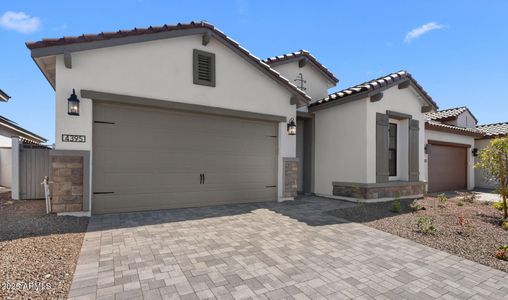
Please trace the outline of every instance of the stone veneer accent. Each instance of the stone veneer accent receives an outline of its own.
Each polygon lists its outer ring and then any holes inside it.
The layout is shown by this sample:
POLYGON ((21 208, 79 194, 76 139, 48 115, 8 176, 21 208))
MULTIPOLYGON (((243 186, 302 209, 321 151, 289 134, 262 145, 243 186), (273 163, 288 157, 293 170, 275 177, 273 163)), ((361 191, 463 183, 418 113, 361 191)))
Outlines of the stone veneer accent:
POLYGON ((298 158, 283 158, 284 176, 284 181, 283 198, 297 197, 297 190, 298 162, 298 158))
POLYGON ((425 194, 426 183, 419 181, 415 182, 397 181, 391 181, 393 182, 368 184, 360 183, 337 182, 333 182, 333 195, 358 199, 371 200, 386 198, 391 199, 398 197, 403 198, 420 197, 425 194))
POLYGON ((50 180, 53 181, 52 188, 51 210, 56 213, 65 212, 75 212, 83 210, 83 193, 84 189, 83 176, 84 162, 82 156, 51 156, 52 175, 50 180))

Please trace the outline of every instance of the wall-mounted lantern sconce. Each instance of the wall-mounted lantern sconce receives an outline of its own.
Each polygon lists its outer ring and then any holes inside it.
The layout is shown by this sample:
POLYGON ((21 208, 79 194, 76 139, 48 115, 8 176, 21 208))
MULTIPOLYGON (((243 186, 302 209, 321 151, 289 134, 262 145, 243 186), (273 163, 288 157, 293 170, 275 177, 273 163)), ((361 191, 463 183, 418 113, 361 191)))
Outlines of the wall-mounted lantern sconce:
POLYGON ((479 156, 478 155, 478 148, 473 148, 472 151, 472 155, 475 157, 479 156))
POLYGON ((294 118, 291 118, 288 123, 287 125, 287 129, 288 135, 296 135, 296 124, 294 120, 294 118))
POLYGON ((425 154, 431 154, 431 144, 426 144, 424 148, 425 154))
POLYGON ((75 93, 75 92, 74 88, 73 91, 69 98, 68 99, 68 115, 79 116, 79 105, 80 101, 75 93))

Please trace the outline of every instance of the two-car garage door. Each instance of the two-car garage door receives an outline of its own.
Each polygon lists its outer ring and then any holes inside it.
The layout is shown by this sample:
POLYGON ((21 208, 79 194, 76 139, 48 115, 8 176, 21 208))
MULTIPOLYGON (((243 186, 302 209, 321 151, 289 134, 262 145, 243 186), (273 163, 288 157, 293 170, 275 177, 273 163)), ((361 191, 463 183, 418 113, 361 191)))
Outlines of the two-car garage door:
POLYGON ((146 107, 94 102, 93 154, 93 196, 92 209, 93 213, 120 212, 199 206, 219 204, 270 201, 277 200, 277 123, 220 116, 158 109, 146 107))
POLYGON ((431 144, 430 151, 428 158, 428 192, 437 192, 463 190, 467 189, 467 147, 459 145, 450 145, 439 143, 434 143, 428 142, 431 144))

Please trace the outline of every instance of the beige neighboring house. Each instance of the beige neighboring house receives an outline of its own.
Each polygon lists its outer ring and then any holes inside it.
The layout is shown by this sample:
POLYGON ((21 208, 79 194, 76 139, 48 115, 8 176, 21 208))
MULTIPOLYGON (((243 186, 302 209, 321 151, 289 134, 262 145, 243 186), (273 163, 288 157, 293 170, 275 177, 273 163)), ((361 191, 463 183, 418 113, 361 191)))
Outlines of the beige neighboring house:
MULTIPOLYGON (((357 201, 386 201, 395 197, 416 198, 426 193, 430 153, 439 153, 439 147, 454 144, 473 147, 475 138, 482 136, 467 117, 456 124, 446 124, 428 120, 427 113, 437 112, 437 105, 409 73, 401 71, 330 94, 338 79, 308 51, 302 50, 261 60, 208 22, 187 23, 28 42, 32 58, 56 92, 56 129, 55 148, 52 152, 53 212, 82 214, 135 211, 234 203, 292 200, 300 192, 357 201)), ((474 188, 474 175, 467 169, 467 188, 474 188)), ((470 150, 463 161, 468 167, 470 150)))
MULTIPOLYGON (((0 115, 0 186, 10 188, 15 192, 19 189, 19 151, 21 146, 27 144, 37 145, 47 142, 46 139, 36 134, 21 127, 15 122, 0 115)), ((1 90, 0 91, 0 102, 7 102, 11 97, 1 90)))

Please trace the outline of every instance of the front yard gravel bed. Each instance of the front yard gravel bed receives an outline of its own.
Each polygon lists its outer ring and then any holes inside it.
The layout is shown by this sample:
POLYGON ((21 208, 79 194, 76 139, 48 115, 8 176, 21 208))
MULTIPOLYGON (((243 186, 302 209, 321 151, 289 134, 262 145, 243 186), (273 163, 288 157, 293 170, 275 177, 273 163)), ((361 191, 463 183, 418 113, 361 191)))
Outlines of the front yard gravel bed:
POLYGON ((66 299, 77 261, 88 222, 88 218, 66 217, 59 217, 45 214, 45 202, 40 200, 20 200, 0 199, 0 299, 66 299))
POLYGON ((501 212, 491 207, 491 203, 487 204, 483 202, 462 202, 463 206, 458 206, 459 198, 450 199, 443 203, 432 197, 427 197, 416 202, 426 209, 413 212, 410 208, 411 200, 401 200, 401 213, 391 212, 392 202, 364 204, 357 206, 331 211, 333 215, 350 221, 362 223, 368 226, 450 253, 503 271, 508 272, 508 262, 495 258, 496 250, 502 245, 508 244, 508 230, 502 229, 499 222, 502 216, 501 212), (425 234, 420 232, 417 225, 419 218, 424 216, 433 218, 433 223, 437 230, 434 234, 425 234))

